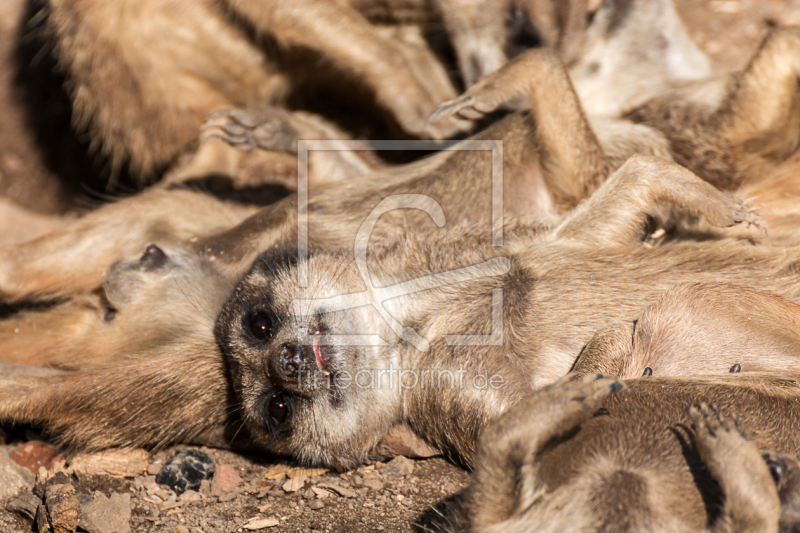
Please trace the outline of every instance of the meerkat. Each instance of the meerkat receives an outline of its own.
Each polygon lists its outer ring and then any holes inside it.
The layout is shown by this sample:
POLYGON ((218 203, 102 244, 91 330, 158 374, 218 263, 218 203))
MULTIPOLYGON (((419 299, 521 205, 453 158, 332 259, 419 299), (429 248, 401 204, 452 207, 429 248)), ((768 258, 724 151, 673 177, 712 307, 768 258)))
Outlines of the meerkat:
MULTIPOLYGON (((607 176, 636 152, 669 159, 667 144, 647 129, 628 124, 595 130, 587 120, 571 87, 565 68, 552 50, 538 50, 532 55, 542 75, 543 94, 531 95, 532 110, 508 116, 467 140, 472 141, 502 141, 504 213, 510 216, 529 218, 552 224, 592 193, 607 176), (548 96, 563 95, 556 107, 548 103, 548 96)), ((30 299, 65 296, 80 291, 93 291, 102 285, 104 273, 115 260, 138 257, 149 243, 162 241, 167 246, 193 238, 212 243, 224 225, 234 227, 252 213, 252 209, 221 202, 215 211, 213 199, 170 182, 143 194, 102 207, 57 232, 25 244, 0 249, 0 297, 10 303, 30 299), (126 226, 126 239, 113 239, 117 227, 126 226), (198 208, 189 207, 193 198, 198 198, 198 208), (195 212, 209 213, 209 218, 194 216, 195 212), (175 219, 164 222, 161 213, 175 219)), ((336 228, 329 247, 353 237, 364 216, 385 196, 401 193, 427 194, 440 203, 451 221, 467 219, 489 227, 491 199, 491 154, 484 150, 451 150, 410 164, 391 168, 368 169, 337 155, 322 168, 333 168, 339 179, 314 179, 324 172, 313 171, 309 184, 312 201, 309 207, 310 224, 317 219, 336 228), (480 205, 480 209, 464 210, 466 204, 480 205)), ((205 131, 210 144, 228 144, 234 147, 292 151, 304 132, 313 131, 290 114, 255 110, 224 113, 210 119, 205 131)), ((254 216, 243 233, 250 236, 257 224, 276 225, 276 213, 284 213, 283 229, 289 233, 295 224, 296 195, 291 195, 254 216)), ((253 259, 252 254, 236 266, 241 274, 253 259)), ((262 250, 272 245, 265 236, 258 241, 262 250)), ((228 234, 225 239, 240 240, 228 234)))
MULTIPOLYGON (((393 426, 407 424, 436 449, 471 461, 482 426, 527 393, 566 374, 593 333, 609 323, 631 317, 676 283, 724 279, 771 290, 795 300, 799 289, 791 272, 792 252, 727 240, 712 248, 695 243, 648 249, 639 245, 643 225, 659 200, 702 215, 713 225, 727 226, 746 221, 761 226, 762 221, 737 201, 672 163, 636 156, 556 227, 509 225, 506 245, 493 247, 491 233, 457 227, 444 236, 409 235, 406 244, 371 247, 366 266, 377 287, 405 283, 412 294, 387 300, 388 323, 365 301, 352 310, 326 311, 339 294, 354 294, 358 303, 365 298, 358 267, 345 252, 318 251, 308 258, 309 287, 299 288, 297 250, 272 249, 256 260, 223 307, 211 338, 213 319, 201 306, 189 317, 198 323, 182 336, 183 342, 136 354, 120 352, 105 364, 45 380, 11 380, 0 385, 0 418, 41 423, 60 434, 64 441, 91 448, 217 435, 230 424, 227 406, 238 403, 252 443, 260 449, 342 468, 360 463, 393 426), (363 389, 342 387, 336 377, 360 372, 433 373, 445 380, 500 379, 500 387, 477 392, 474 387, 406 388, 399 385, 363 389), (175 418, 167 425, 149 424, 147 405, 152 394, 164 394, 175 418), (382 336, 387 342, 370 347, 329 345, 324 339, 357 334, 382 336), (476 345, 450 346, 442 336, 477 336, 476 345), (292 307, 296 299, 304 300, 301 314, 292 307), (297 376, 320 383, 306 388, 297 376), (414 326, 421 334, 410 334, 402 325, 414 326), (124 413, 133 410, 140 414, 134 420, 124 413), (108 400, 125 396, 123 403, 108 400)), ((236 258, 240 253, 253 253, 252 243, 223 239, 230 247, 218 257, 236 258)), ((764 363, 768 369, 794 364, 791 354, 764 363)), ((175 265, 152 249, 140 261, 175 265)), ((263 220, 256 226, 264 239, 268 227, 263 220)), ((147 307, 131 310, 147 318, 147 307)), ((196 269, 199 281, 209 274, 196 269)))
MULTIPOLYGON (((589 195, 606 176, 634 153, 648 153, 669 159, 669 142, 661 132, 646 126, 586 117, 558 58, 551 52, 540 50, 527 55, 511 66, 474 88, 455 104, 443 105, 436 114, 440 118, 454 116, 475 94, 478 107, 487 112, 482 102, 487 101, 492 109, 511 96, 492 94, 491 79, 510 79, 511 92, 523 96, 528 103, 530 118, 518 115, 479 135, 478 140, 497 139, 506 143, 507 165, 519 164, 504 171, 527 175, 519 180, 511 180, 517 193, 505 196, 525 209, 555 221, 559 216, 589 195), (526 83, 531 77, 517 76, 520 63, 539 80, 533 89, 526 83)), ((0 292, 5 300, 16 301, 50 295, 69 294, 77 290, 96 290, 102 283, 102 273, 116 260, 135 257, 152 241, 146 220, 142 220, 133 200, 114 204, 48 238, 0 251, 0 292), (112 233, 118 219, 131 220, 136 228, 130 234, 139 234, 134 245, 124 246, 129 240, 118 241, 104 236, 112 233), (83 239, 94 241, 91 252, 77 243, 83 239), (82 282, 76 287, 73 275, 64 273, 81 273, 82 282), (64 265, 72 257, 81 264, 64 265)), ((311 125, 294 114, 279 111, 238 110, 220 114, 210 119, 206 133, 208 142, 201 146, 199 162, 181 177, 199 173, 211 167, 224 170, 223 174, 233 174, 228 155, 219 158, 218 147, 229 144, 236 147, 291 151, 297 139, 309 134, 328 138, 332 130, 311 125)), ((328 174, 340 177, 375 171, 357 160, 333 155, 337 160, 328 174)), ((768 69, 759 69, 751 75, 761 81, 768 102, 774 100, 768 94, 772 86, 762 82, 771 75, 768 69)), ((453 161, 465 161, 458 172, 467 177, 474 172, 469 158, 453 157, 453 161)), ((215 231, 213 227, 190 236, 204 238, 215 231)), ((506 207, 516 214, 523 211, 507 203, 506 207)), ((737 114, 748 115, 748 109, 737 107, 737 114)), ((392 171, 412 175, 415 169, 392 171)), ((384 174, 377 172, 374 179, 382 181, 384 174)), ((244 219, 230 215, 233 224, 244 219)))
POLYGON ((653 377, 622 381, 591 375, 577 381, 570 376, 529 395, 499 417, 483 434, 471 486, 466 492, 463 510, 449 524, 452 531, 560 531, 571 528, 582 531, 698 531, 740 533, 792 531, 797 527, 798 468, 796 432, 787 431, 800 417, 797 407, 798 381, 790 376, 757 374, 674 379, 653 377))
POLYGON ((325 75, 313 65, 319 55, 337 71, 338 81, 351 77, 372 92, 379 106, 389 111, 403 129, 412 134, 419 133, 432 107, 455 93, 442 64, 420 39, 410 43, 392 37, 370 22, 362 12, 385 20, 426 24, 438 16, 436 9, 424 2, 373 3, 309 0, 290 6, 273 2, 183 0, 136 2, 121 0, 110 2, 54 0, 42 3, 43 36, 52 42, 57 62, 66 74, 76 127, 88 133, 96 147, 105 153, 115 168, 127 162, 135 176, 150 178, 172 163, 189 148, 206 116, 222 108, 257 106, 285 106, 299 78, 325 75), (308 51, 311 57, 298 61, 293 51, 308 51))
MULTIPOLYGON (((655 96, 624 113, 622 120, 634 123, 669 145, 670 156, 676 161, 711 183, 725 190, 734 190, 770 176, 797 151, 800 135, 800 108, 797 104, 797 87, 795 81, 800 70, 796 58, 800 49, 800 31, 796 28, 780 28, 767 35, 745 69, 737 74, 689 82, 655 96)), ((522 54, 469 89, 462 96, 439 105, 432 115, 431 124, 440 124, 448 117, 475 120, 510 103, 516 108, 525 109, 545 100, 543 90, 537 87, 541 76, 541 63, 532 50, 522 54)), ((620 127, 621 122, 587 114, 587 119, 598 134, 604 128, 620 127)))

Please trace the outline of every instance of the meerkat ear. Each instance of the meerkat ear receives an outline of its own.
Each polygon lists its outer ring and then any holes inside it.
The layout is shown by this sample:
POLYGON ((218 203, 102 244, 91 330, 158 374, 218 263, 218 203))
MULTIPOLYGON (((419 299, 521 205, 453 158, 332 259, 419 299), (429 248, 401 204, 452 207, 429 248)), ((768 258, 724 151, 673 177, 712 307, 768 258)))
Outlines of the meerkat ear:
POLYGON ((235 421, 228 415, 234 402, 222 358, 215 346, 196 345, 154 356, 96 368, 47 376, 17 376, 0 379, 0 421, 38 425, 53 435, 56 442, 75 448, 93 450, 124 446, 160 446, 175 442, 192 442, 230 447, 232 443, 226 436, 236 434, 235 421))
POLYGON ((441 455, 441 451, 433 447, 421 438, 406 424, 398 424, 390 429, 386 435, 374 449, 370 454, 370 458, 382 459, 394 457, 400 455, 412 458, 428 458, 441 455))

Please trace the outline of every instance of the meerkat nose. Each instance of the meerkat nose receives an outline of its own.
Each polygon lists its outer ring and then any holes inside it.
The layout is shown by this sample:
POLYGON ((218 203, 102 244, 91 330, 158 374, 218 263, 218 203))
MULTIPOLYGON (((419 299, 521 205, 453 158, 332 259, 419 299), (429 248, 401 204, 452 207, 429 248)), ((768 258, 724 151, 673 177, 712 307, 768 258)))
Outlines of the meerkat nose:
POLYGON ((307 368, 307 363, 304 359, 311 356, 301 346, 295 343, 286 343, 281 346, 279 357, 280 361, 280 365, 287 377, 292 377, 303 371, 307 368))

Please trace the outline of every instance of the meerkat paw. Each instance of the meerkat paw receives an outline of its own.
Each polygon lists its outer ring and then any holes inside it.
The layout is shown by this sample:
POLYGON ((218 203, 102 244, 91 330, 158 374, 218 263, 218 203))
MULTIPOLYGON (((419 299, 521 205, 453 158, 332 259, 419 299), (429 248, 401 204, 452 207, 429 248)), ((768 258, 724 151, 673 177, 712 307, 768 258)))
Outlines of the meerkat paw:
POLYGON ((481 79, 460 96, 442 103, 434 109, 427 121, 429 125, 442 124, 446 119, 471 121, 478 120, 506 105, 514 109, 530 108, 529 98, 536 87, 535 82, 543 77, 562 79, 568 84, 566 72, 557 54, 548 50, 532 50, 518 56, 490 74, 481 79))
POLYGON ((455 122, 475 121, 481 119, 486 115, 495 111, 509 99, 501 92, 497 90, 495 85, 491 83, 491 78, 485 78, 458 97, 445 101, 438 105, 427 119, 424 131, 433 138, 443 138, 436 133, 436 128, 448 121, 455 122))
POLYGON ((728 198, 726 209, 721 209, 717 212, 713 211, 706 215, 707 218, 711 224, 720 227, 728 227, 743 223, 755 226, 763 236, 767 234, 767 227, 766 223, 754 210, 747 206, 745 202, 734 196, 724 193, 722 194, 728 198))
MULTIPOLYGON (((702 459, 711 465, 718 463, 719 456, 723 456, 735 450, 739 455, 749 453, 754 446, 750 444, 741 427, 740 421, 735 414, 727 415, 721 411, 714 405, 703 403, 689 407, 688 412, 693 421, 697 447, 702 459)), ((756 449, 755 453, 760 458, 756 449)))
POLYGON ((703 403, 689 407, 688 412, 693 421, 697 450, 712 475, 719 483, 725 495, 725 508, 721 520, 733 526, 730 530, 741 531, 777 531, 777 525, 780 515, 780 503, 776 486, 767 463, 753 442, 747 438, 736 415, 732 414, 726 415, 715 406, 703 403))
POLYGON ((483 440, 493 447, 511 445, 519 438, 527 443, 523 448, 535 449, 538 444, 569 431, 593 416, 605 398, 611 394, 628 388, 623 382, 597 374, 586 375, 581 377, 571 374, 554 383, 544 387, 521 400, 501 416, 496 423, 488 428, 483 440))
POLYGON ((600 374, 592 374, 579 377, 570 374, 536 393, 539 403, 549 412, 547 416, 554 422, 564 426, 565 431, 593 416, 602 403, 610 394, 627 389, 627 387, 623 382, 611 377, 607 377, 600 374))
POLYGON ((266 150, 289 151, 295 151, 298 132, 291 124, 291 116, 289 112, 274 108, 235 108, 219 110, 211 113, 201 127, 200 139, 201 143, 210 140, 219 140, 239 149, 247 151, 258 148, 266 150))

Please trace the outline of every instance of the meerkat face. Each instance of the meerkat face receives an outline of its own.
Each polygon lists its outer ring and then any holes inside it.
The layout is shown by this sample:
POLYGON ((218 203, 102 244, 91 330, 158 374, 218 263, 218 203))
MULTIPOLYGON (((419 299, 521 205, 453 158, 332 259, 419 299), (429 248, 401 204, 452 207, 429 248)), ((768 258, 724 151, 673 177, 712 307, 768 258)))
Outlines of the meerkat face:
POLYGON ((351 261, 330 255, 312 256, 305 264, 308 283, 299 284, 296 252, 271 251, 262 255, 234 290, 217 321, 216 337, 230 368, 234 387, 247 426, 259 446, 275 453, 291 455, 305 462, 325 464, 337 468, 346 468, 364 461, 368 453, 400 417, 401 403, 396 373, 399 365, 394 347, 379 341, 381 331, 380 316, 369 305, 359 304, 358 294, 363 294, 364 287, 351 261))

